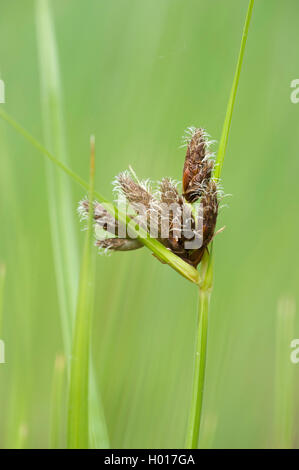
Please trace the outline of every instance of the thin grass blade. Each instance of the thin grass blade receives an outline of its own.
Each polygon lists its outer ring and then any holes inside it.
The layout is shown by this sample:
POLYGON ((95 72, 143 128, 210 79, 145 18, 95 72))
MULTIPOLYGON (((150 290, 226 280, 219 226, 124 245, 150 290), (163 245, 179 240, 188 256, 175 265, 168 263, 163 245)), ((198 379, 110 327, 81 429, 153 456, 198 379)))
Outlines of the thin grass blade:
POLYGON ((61 354, 56 356, 54 368, 52 389, 51 406, 50 440, 50 449, 59 449, 64 447, 62 439, 63 430, 64 426, 63 417, 63 409, 65 392, 66 380, 66 363, 65 356, 61 354))
MULTIPOLYGON (((66 347, 66 351, 70 351, 70 343, 72 328, 72 318, 75 308, 78 266, 78 255, 75 226, 73 212, 73 206, 69 179, 63 174, 55 172, 52 166, 46 161, 46 173, 48 189, 49 210, 50 214, 53 249, 56 273, 57 288, 60 306, 63 336, 66 347)), ((58 58, 53 24, 49 7, 48 0, 36 0, 36 15, 37 37, 39 56, 41 87, 41 96, 43 116, 43 123, 46 146, 57 155, 62 163, 67 164, 66 142, 64 128, 62 96, 59 73, 58 58)))
POLYGON ((219 179, 221 175, 223 164, 227 146, 232 117, 238 85, 244 57, 245 50, 251 18, 254 4, 254 0, 250 0, 248 8, 242 36, 241 44, 240 49, 238 60, 231 91, 226 113, 225 119, 219 144, 219 148, 218 150, 214 176, 217 179, 219 179))
MULTIPOLYGON (((131 228, 132 235, 134 233, 139 240, 159 258, 192 283, 199 284, 200 280, 200 276, 198 271, 190 265, 168 250, 159 242, 155 239, 151 238, 148 233, 136 224, 136 226, 131 228)), ((3 108, 0 108, 0 116, 9 124, 21 135, 54 164, 58 168, 66 174, 84 189, 88 191, 89 187, 87 182, 59 160, 41 144, 29 133, 3 110, 3 108)), ((120 211, 97 191, 95 191, 94 194, 98 201, 107 204, 106 209, 115 215, 116 219, 127 225, 131 222, 130 218, 120 211)))
POLYGON ((197 323, 197 331, 198 333, 196 343, 195 353, 194 374, 192 396, 187 434, 186 447, 188 449, 196 449, 198 445, 198 440, 200 428, 203 398, 204 384, 206 361, 206 352, 208 323, 208 314, 210 298, 210 293, 200 289, 199 300, 199 307, 197 323))
MULTIPOLYGON (((68 447, 73 449, 84 448, 89 448, 89 381, 91 338, 91 325, 94 291, 94 280, 95 274, 94 270, 93 229, 93 211, 90 210, 85 238, 79 286, 77 308, 75 322, 72 352, 69 400, 68 439, 68 447)), ((94 143, 92 143, 90 181, 89 204, 93 208, 94 192, 94 143)))
POLYGON ((4 263, 0 263, 0 339, 2 338, 3 326, 3 314, 4 296, 5 283, 6 275, 6 267, 4 263))
POLYGON ((284 297, 279 300, 278 306, 276 328, 276 343, 275 366, 275 405, 274 448, 280 448, 289 449, 293 447, 294 431, 294 418, 295 414, 294 403, 294 383, 295 365, 291 362, 290 355, 290 345, 295 336, 295 331, 294 324, 296 307, 294 298, 290 297, 284 297))
MULTIPOLYGON (((51 16, 48 0, 36 0, 36 18, 42 92, 44 127, 47 147, 51 149, 50 153, 26 132, 15 123, 15 127, 34 145, 65 171, 58 174, 51 164, 47 161, 47 175, 49 202, 56 273, 57 287, 59 297, 62 328, 66 357, 70 357, 74 314, 76 307, 77 290, 78 284, 77 273, 79 272, 78 251, 74 218, 75 211, 72 199, 69 176, 86 189, 90 186, 68 168, 67 162, 66 141, 64 127, 62 95, 60 81, 58 56, 53 22, 51 16), (52 151, 59 156, 59 160, 52 156, 52 151)), ((92 419, 90 420, 91 428, 90 432, 98 437, 93 445, 98 448, 109 447, 106 425, 104 418, 104 412, 100 408, 101 400, 95 386, 95 377, 91 381, 91 413, 92 419), (98 430, 96 435, 94 429, 98 430)))
MULTIPOLYGON (((199 285, 199 315, 197 327, 193 382, 191 404, 187 430, 186 447, 194 449, 198 448, 198 442, 201 424, 205 375, 206 354, 209 307, 209 302, 213 285, 213 243, 209 254, 206 252, 201 264, 201 279, 199 285)), ((231 93, 228 104, 216 161, 214 177, 217 181, 220 178, 229 135, 231 121, 244 55, 246 43, 254 2, 254 0, 250 0, 248 8, 241 42, 240 51, 233 83, 231 93)))

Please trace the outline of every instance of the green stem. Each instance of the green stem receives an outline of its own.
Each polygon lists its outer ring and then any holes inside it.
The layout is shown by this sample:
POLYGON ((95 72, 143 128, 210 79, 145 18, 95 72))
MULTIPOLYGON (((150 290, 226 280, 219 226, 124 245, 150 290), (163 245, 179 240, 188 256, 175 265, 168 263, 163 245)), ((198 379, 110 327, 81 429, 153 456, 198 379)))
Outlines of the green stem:
POLYGON ((197 334, 195 350, 193 385, 190 411, 187 431, 186 448, 191 449, 196 449, 198 445, 198 441, 200 429, 202 410, 204 387, 205 378, 206 358, 207 341, 208 321, 209 306, 213 280, 213 260, 212 253, 209 255, 206 251, 201 264, 201 272, 203 280, 199 286, 199 303, 197 323, 197 334))
POLYGON ((3 119, 21 135, 34 147, 41 153, 51 161, 58 167, 74 181, 86 190, 90 189, 89 188, 89 184, 73 171, 66 165, 59 160, 41 144, 25 129, 10 116, 9 116, 8 112, 7 114, 1 106, 0 111, 0 116, 3 119))
MULTIPOLYGON (((95 274, 94 270, 93 243, 93 210, 89 210, 88 224, 85 239, 79 286, 77 308, 75 322, 72 352, 70 384, 69 397, 69 410, 67 439, 68 443, 68 448, 75 449, 81 448, 85 449, 90 447, 89 430, 89 423, 90 419, 89 406, 90 389, 89 384, 90 362, 91 336, 91 324, 94 294, 94 280, 95 274)), ((90 207, 93 207, 94 193, 94 173, 95 167, 94 142, 92 138, 91 146, 90 184, 89 199, 90 207)))
POLYGON ((202 411, 203 396, 205 375, 206 359, 207 332, 208 328, 208 314, 210 297, 210 293, 199 288, 199 300, 197 336, 195 354, 194 374, 191 407, 190 411, 187 435, 186 448, 189 449, 197 449, 202 411))
MULTIPOLYGON (((197 448, 201 422, 205 375, 206 353, 209 303, 212 290, 213 272, 213 246, 210 251, 210 255, 207 251, 201 264, 201 280, 199 284, 199 315, 197 333, 193 382, 193 387, 186 442, 186 447, 193 449, 197 448)), ((214 175, 215 180, 220 178, 225 154, 227 145, 232 116, 244 55, 246 43, 254 2, 254 0, 250 0, 245 21, 238 60, 230 96, 228 104, 217 156, 214 175)))

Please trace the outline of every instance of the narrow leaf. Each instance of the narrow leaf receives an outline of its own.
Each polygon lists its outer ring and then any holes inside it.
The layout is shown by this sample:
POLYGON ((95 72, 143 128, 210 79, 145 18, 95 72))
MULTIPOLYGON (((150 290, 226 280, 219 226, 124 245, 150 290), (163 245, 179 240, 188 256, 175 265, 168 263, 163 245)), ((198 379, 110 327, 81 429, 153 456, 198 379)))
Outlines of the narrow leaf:
POLYGON ((50 448, 54 449, 58 449, 63 448, 62 437, 62 433, 64 426, 63 412, 64 398, 65 389, 66 381, 66 363, 65 356, 60 354, 56 356, 54 368, 52 389, 51 406, 50 440, 50 448))
MULTIPOLYGON (((91 338, 91 324, 94 288, 94 265, 93 246, 93 211, 90 210, 85 238, 83 255, 80 276, 74 334, 72 352, 69 403, 68 436, 68 448, 89 448, 89 377, 91 338)), ((90 207, 93 207, 94 193, 94 144, 92 141, 90 183, 89 200, 90 207)))

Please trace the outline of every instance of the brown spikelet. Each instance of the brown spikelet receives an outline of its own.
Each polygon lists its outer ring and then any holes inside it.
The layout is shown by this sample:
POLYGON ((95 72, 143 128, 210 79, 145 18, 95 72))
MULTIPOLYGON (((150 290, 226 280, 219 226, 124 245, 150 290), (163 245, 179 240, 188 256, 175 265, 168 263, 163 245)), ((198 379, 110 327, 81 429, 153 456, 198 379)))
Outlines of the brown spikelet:
POLYGON ((142 205, 147 208, 149 208, 153 198, 152 194, 139 184, 133 180, 127 172, 123 172, 118 175, 117 180, 118 183, 122 192, 128 201, 134 207, 138 210, 138 205, 142 205))
POLYGON ((182 197, 179 194, 177 189, 175 185, 170 178, 163 178, 160 184, 161 202, 168 207, 169 237, 166 244, 174 253, 176 250, 181 251, 180 245, 178 240, 177 231, 180 226, 181 220, 181 213, 183 201, 182 197))
POLYGON ((210 181, 207 185, 205 191, 201 200, 203 207, 203 243, 206 247, 209 244, 213 237, 215 230, 218 212, 218 207, 219 205, 217 197, 217 187, 215 181, 210 181))
POLYGON ((187 146, 187 150, 185 160, 183 172, 183 194, 187 202, 193 203, 202 195, 205 186, 211 177, 211 175, 213 168, 213 161, 208 158, 206 136, 205 132, 202 128, 193 130, 192 136, 187 146))
POLYGON ((217 184, 213 181, 209 181, 207 185, 204 193, 202 197, 201 201, 203 208, 203 220, 202 241, 202 245, 199 249, 189 253, 189 257, 188 262, 196 268, 202 259, 204 253, 208 246, 214 236, 217 218, 219 205, 217 195, 217 184))
MULTIPOLYGON (((113 216, 113 215, 108 212, 103 205, 95 201, 93 205, 94 214, 93 216, 95 223, 99 226, 104 230, 113 234, 118 235, 120 227, 119 223, 113 216)), ((82 219, 87 219, 89 211, 89 200, 84 200, 80 202, 79 209, 80 214, 82 219)))
POLYGON ((166 203, 164 204, 170 205, 174 203, 179 203, 180 201, 180 196, 177 189, 175 185, 171 180, 170 178, 163 178, 160 184, 161 202, 166 203))
POLYGON ((96 242, 96 246, 105 250, 120 251, 129 251, 138 249, 143 247, 143 244, 136 239, 114 238, 106 238, 108 239, 97 240, 96 242))

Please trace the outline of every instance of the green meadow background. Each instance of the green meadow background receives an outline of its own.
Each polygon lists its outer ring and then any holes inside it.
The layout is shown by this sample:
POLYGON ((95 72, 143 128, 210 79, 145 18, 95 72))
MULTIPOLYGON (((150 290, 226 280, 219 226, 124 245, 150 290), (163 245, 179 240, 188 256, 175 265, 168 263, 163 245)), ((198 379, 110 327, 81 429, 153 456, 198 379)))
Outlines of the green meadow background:
MULTIPOLYGON (((299 77, 299 3, 294 0, 256 0, 254 9, 222 176, 225 193, 231 194, 219 216, 218 225, 227 227, 215 242, 215 279, 210 312, 202 447, 232 448, 298 447, 299 386, 299 365, 290 364, 290 341, 299 336, 299 320, 287 310, 282 312, 282 328, 277 316, 278 304, 282 298, 298 302, 299 264, 298 237, 299 106, 290 102, 291 81, 299 77), (292 325, 286 330, 284 319, 292 325)), ((49 0, 55 27, 61 78, 66 146, 69 165, 86 180, 89 173, 89 135, 96 135, 96 189, 112 200, 111 182, 116 174, 132 165, 138 176, 157 180, 164 176, 181 179, 185 150, 179 147, 184 130, 191 125, 205 127, 214 139, 219 139, 238 54, 248 2, 244 0, 49 0)), ((95 306, 92 329, 94 362, 98 387, 101 393, 111 448, 183 448, 190 400, 196 316, 197 289, 172 270, 158 262, 145 247, 140 251, 96 258, 95 306)), ((52 384, 55 357, 64 354, 49 211, 50 194, 42 155, 5 123, 0 121, 0 262, 6 265, 3 313, 0 323, 0 338, 5 341, 6 364, 0 364, 0 447, 49 447, 52 384)), ((0 74, 6 85, 6 104, 1 106, 41 142, 46 144, 43 122, 35 4, 34 0, 0 0, 0 74)), ((84 234, 76 213, 77 203, 86 193, 70 180, 71 196, 69 219, 73 219, 74 228, 65 220, 82 253, 84 234)), ((57 212, 63 203, 63 190, 57 199, 57 212)), ((67 391, 63 390, 65 412, 67 391)), ((66 445, 62 429, 61 446, 66 445)), ((76 279, 79 271, 68 273, 76 279)))

